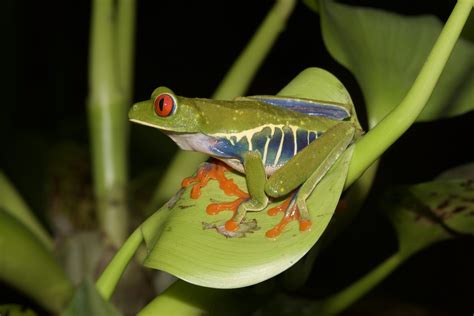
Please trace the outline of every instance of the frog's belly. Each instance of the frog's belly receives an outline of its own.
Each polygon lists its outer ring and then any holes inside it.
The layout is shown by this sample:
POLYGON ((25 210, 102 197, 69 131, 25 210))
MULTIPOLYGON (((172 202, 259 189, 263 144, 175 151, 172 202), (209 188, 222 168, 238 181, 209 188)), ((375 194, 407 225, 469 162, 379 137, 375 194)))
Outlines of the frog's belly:
MULTIPOLYGON (((245 171, 242 163, 241 160, 234 158, 225 158, 215 157, 218 159, 222 161, 232 168, 233 169, 237 171, 245 174, 245 171)), ((273 166, 269 166, 265 165, 265 172, 267 176, 269 176, 274 173, 277 169, 281 167, 282 166, 275 167, 273 166)))

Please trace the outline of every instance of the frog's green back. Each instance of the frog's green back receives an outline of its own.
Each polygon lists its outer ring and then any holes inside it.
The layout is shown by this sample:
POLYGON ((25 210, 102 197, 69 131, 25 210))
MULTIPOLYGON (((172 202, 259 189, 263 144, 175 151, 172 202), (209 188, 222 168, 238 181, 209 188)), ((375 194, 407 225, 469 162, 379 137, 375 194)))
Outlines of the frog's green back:
POLYGON ((191 99, 178 97, 178 103, 192 104, 200 114, 201 124, 201 132, 210 135, 228 133, 237 133, 266 127, 279 126, 285 126, 323 132, 338 123, 338 121, 322 117, 312 116, 302 113, 290 110, 253 99, 239 99, 232 101, 218 101, 206 99, 191 99))

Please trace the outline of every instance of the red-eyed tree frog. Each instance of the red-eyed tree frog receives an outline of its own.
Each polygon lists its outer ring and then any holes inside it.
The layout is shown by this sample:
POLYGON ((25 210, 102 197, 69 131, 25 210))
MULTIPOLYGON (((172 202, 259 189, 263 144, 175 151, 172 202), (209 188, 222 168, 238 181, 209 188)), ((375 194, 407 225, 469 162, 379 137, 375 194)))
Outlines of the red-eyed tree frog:
MULTIPOLYGON (((300 231, 311 229, 311 219, 306 204, 306 200, 317 185, 337 159, 354 140, 363 133, 351 104, 341 104, 307 99, 276 96, 261 96, 239 97, 231 101, 176 96, 169 88, 159 87, 151 94, 151 99, 133 105, 129 113, 130 121, 160 129, 174 141, 182 149, 205 153, 220 160, 233 169, 245 174, 248 192, 235 194, 240 197, 235 204, 235 212, 231 219, 226 222, 225 229, 229 231, 237 231, 241 222, 248 211, 260 211, 267 207, 270 198, 276 198, 292 194, 285 204, 287 214, 299 212, 300 231)), ((226 181, 222 171, 220 176, 215 176, 210 178, 226 181)), ((213 171, 203 168, 198 174, 213 171)), ((186 186, 197 179, 192 177, 186 186)), ((199 188, 206 184, 200 183, 199 188)))

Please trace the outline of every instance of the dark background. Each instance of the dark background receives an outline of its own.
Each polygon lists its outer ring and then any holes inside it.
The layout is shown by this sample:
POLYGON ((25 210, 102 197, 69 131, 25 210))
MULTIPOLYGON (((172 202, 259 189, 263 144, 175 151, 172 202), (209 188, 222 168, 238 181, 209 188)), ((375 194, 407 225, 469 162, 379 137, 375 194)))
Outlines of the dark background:
MULTIPOLYGON (((4 1, 1 22, 5 33, 3 46, 3 103, 0 108, 0 139, 4 145, 0 157, 0 166, 35 210, 44 208, 41 181, 32 187, 31 181, 45 176, 39 160, 44 158, 43 151, 59 142, 69 141, 87 146, 88 136, 86 117, 87 73, 90 9, 90 1, 4 1)), ((209 97, 272 5, 274 1, 152 1, 138 0, 135 61, 134 101, 147 99, 155 87, 165 84, 179 95, 209 97)), ((375 304, 410 304, 427 306, 429 314, 452 315, 467 312, 469 316, 474 311, 472 291, 474 262, 472 241, 458 240, 439 244, 413 257, 370 294, 368 300, 375 304)), ((416 183, 430 180, 443 170, 474 160, 471 151, 473 113, 458 118, 416 125, 389 150, 382 161, 371 198, 376 198, 387 185, 416 183)), ((349 88, 359 113, 364 113, 362 94, 353 76, 330 57, 322 42, 318 16, 299 3, 280 37, 250 87, 248 94, 274 94, 306 67, 322 67, 335 74, 349 88)), ((329 272, 318 275, 316 292, 325 293, 339 288, 366 272, 396 249, 396 241, 387 221, 375 212, 378 206, 369 204, 352 225, 318 261, 316 268, 329 272)), ((158 132, 133 127, 131 142, 132 177, 145 167, 158 163, 167 165, 162 159, 164 152, 169 158, 176 147, 158 132)), ((350 1, 356 5, 368 5, 405 14, 434 14, 445 21, 455 1, 374 1, 350 1)), ((0 287, 0 303, 22 300, 19 295, 7 287, 0 287)))

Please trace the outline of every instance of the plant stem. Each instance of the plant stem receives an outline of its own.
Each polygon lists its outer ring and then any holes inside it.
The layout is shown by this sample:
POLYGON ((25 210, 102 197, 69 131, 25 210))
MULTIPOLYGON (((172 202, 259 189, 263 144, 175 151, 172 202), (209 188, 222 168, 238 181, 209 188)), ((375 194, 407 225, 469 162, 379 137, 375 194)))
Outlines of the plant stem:
POLYGON ((97 289, 102 296, 107 300, 111 297, 116 286, 127 266, 141 244, 143 240, 143 236, 141 231, 141 227, 138 227, 129 237, 109 263, 97 281, 96 284, 97 289))
POLYGON ((324 313, 321 314, 338 314, 344 310, 372 289, 376 285, 384 279, 396 268, 397 268, 404 259, 398 252, 390 257, 366 275, 345 289, 330 297, 320 302, 314 303, 314 305, 308 309, 324 313))
POLYGON ((108 240, 117 247, 123 242, 127 233, 128 217, 128 212, 126 204, 127 160, 128 130, 127 111, 131 93, 132 51, 134 16, 134 0, 123 0, 118 2, 116 8, 114 0, 95 0, 93 4, 90 51, 89 78, 89 98, 88 102, 89 122, 92 150, 94 186, 97 203, 98 218, 103 232, 108 240))
POLYGON ((245 92, 248 88, 257 71, 268 54, 279 35, 284 29, 286 22, 293 10, 296 3, 296 0, 278 0, 269 12, 256 32, 243 51, 234 63, 214 93, 212 98, 217 99, 231 99, 245 92))
POLYGON ((431 95, 453 49, 472 8, 473 0, 462 0, 458 1, 446 23, 414 83, 401 103, 396 107, 376 126, 357 142, 354 151, 345 186, 346 188, 354 182, 360 175, 412 125, 423 109, 431 95))
MULTIPOLYGON (((295 0, 278 0, 269 12, 254 35, 240 55, 229 70, 211 98, 218 99, 231 99, 237 96, 244 94, 260 66, 272 47, 281 31, 284 29, 286 22, 293 10, 296 2, 295 0)), ((192 174, 200 163, 206 160, 209 156, 198 153, 191 153, 183 151, 179 151, 167 169, 154 194, 146 210, 150 211, 155 210, 157 206, 174 194, 179 188, 183 178, 192 174)))

